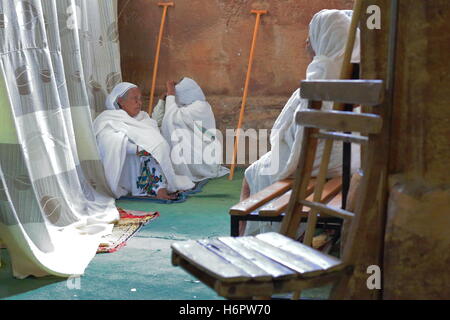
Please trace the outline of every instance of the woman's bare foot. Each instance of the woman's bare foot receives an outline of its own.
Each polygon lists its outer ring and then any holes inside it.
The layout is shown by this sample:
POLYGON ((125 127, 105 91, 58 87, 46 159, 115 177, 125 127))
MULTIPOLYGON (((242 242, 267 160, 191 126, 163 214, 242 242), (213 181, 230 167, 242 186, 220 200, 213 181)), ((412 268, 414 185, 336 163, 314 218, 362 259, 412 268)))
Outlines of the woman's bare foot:
POLYGON ((158 190, 156 198, 158 199, 167 200, 173 200, 177 199, 178 195, 177 193, 173 194, 169 194, 165 188, 162 188, 158 190))

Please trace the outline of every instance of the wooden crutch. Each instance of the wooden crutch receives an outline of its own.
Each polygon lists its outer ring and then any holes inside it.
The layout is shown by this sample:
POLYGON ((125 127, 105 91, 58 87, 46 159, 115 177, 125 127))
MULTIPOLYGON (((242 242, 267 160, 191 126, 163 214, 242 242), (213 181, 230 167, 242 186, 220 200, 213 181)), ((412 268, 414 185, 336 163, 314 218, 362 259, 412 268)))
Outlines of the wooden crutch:
POLYGON ((256 14, 256 19, 251 47, 250 53, 247 73, 245 82, 243 95, 239 119, 236 132, 233 154, 230 173, 229 180, 233 180, 234 172, 236 164, 238 148, 239 133, 242 126, 244 115, 247 98, 248 93, 248 89, 251 73, 257 36, 259 28, 261 15, 269 13, 267 10, 251 10, 251 14, 256 14))
POLYGON ((160 28, 157 44, 157 45, 154 64, 152 81, 148 111, 149 115, 151 116, 153 109, 154 95, 157 75, 158 69, 159 60, 161 44, 165 23, 167 12, 168 7, 173 7, 175 3, 171 2, 161 2, 157 5, 163 7, 163 11, 160 28))

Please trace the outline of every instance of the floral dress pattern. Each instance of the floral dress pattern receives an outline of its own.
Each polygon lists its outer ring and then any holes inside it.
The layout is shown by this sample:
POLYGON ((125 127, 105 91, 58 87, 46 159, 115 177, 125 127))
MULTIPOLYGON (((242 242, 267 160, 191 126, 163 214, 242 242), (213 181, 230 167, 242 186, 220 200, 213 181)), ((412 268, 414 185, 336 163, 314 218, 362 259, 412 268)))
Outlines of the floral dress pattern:
POLYGON ((137 155, 141 157, 141 165, 140 174, 137 179, 137 188, 146 194, 152 196, 156 196, 159 189, 167 187, 166 186, 165 178, 158 163, 148 152, 144 151, 140 151, 137 155))

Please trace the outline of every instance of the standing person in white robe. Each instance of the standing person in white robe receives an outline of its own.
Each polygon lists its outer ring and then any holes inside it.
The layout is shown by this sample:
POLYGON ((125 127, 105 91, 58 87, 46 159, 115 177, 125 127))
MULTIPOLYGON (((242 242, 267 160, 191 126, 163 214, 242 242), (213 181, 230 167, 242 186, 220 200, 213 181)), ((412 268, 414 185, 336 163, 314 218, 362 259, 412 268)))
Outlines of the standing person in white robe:
POLYGON ((194 187, 193 182, 186 176, 175 174, 170 157, 170 147, 160 133, 157 122, 149 117, 146 112, 141 111, 142 102, 140 89, 134 84, 124 82, 115 86, 107 98, 106 103, 107 110, 101 113, 94 121, 94 128, 102 160, 104 165, 107 181, 116 198, 130 194, 134 196, 147 196, 167 200, 175 199, 177 197, 173 193, 190 189, 194 187))
POLYGON ((162 134, 171 147, 172 151, 172 157, 174 169, 177 174, 189 177, 192 181, 196 182, 211 178, 221 177, 229 173, 228 169, 220 165, 222 161, 222 144, 216 136, 216 125, 214 116, 211 106, 206 100, 205 96, 202 90, 195 81, 185 76, 176 86, 174 81, 167 81, 167 95, 165 103, 161 100, 156 107, 152 117, 161 122, 161 130, 162 134))
MULTIPOLYGON (((274 123, 270 137, 270 141, 272 149, 246 169, 242 188, 241 199, 242 200, 258 192, 277 181, 287 178, 294 173, 299 157, 299 152, 302 140, 303 128, 295 123, 295 112, 307 108, 309 102, 300 97, 300 88, 293 93, 293 94, 274 123)), ((339 79, 351 18, 347 11, 335 10, 322 10, 314 15, 309 26, 309 36, 306 42, 308 54, 314 58, 307 69, 306 79, 310 80, 331 79, 339 79)), ((251 235, 272 231, 279 231, 281 223, 249 221, 240 224, 240 234, 251 235)), ((342 144, 334 144, 328 171, 328 178, 342 175, 342 144)), ((315 163, 313 169, 313 175, 317 175, 320 164, 319 160, 323 151, 324 144, 322 140, 318 145, 315 163)), ((352 168, 359 167, 359 148, 352 148, 352 168)), ((359 35, 357 36, 352 62, 359 62, 359 35)), ((333 107, 331 102, 323 103, 322 109, 329 110, 333 107)))

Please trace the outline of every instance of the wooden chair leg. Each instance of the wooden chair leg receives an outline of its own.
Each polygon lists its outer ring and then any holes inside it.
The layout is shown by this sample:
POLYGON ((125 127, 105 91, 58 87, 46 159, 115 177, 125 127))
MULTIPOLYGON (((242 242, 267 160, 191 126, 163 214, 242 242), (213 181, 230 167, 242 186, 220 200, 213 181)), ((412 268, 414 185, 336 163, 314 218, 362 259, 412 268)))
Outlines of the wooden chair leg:
POLYGON ((333 285, 330 293, 329 300, 343 300, 345 296, 345 293, 348 287, 348 285, 351 275, 349 274, 345 274, 340 278, 336 281, 335 281, 333 285))
POLYGON ((236 216, 231 216, 230 219, 230 234, 232 237, 236 237, 239 236, 239 229, 240 219, 236 216))
POLYGON ((297 291, 293 292, 293 294, 291 300, 299 300, 301 296, 301 291, 297 291))

